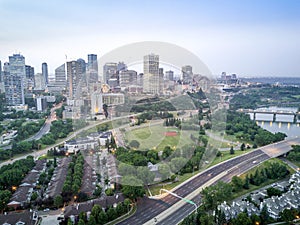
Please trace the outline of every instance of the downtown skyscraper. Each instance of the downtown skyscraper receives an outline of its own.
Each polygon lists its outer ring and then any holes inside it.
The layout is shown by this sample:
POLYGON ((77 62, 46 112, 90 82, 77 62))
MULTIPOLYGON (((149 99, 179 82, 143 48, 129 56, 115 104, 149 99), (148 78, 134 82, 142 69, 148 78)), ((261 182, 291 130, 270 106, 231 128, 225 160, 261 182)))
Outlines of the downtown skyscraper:
POLYGON ((95 54, 88 54, 88 58, 87 69, 87 78, 89 83, 96 83, 98 80, 98 66, 97 55, 95 54))
POLYGON ((76 92, 80 83, 80 82, 84 81, 82 79, 84 75, 85 67, 83 67, 81 61, 79 60, 76 61, 71 61, 67 62, 67 81, 68 97, 71 99, 75 98, 76 94, 76 92))
POLYGON ((6 101, 9 106, 25 105, 24 92, 24 84, 26 80, 25 60, 24 56, 23 56, 19 54, 14 54, 13 56, 9 56, 9 65, 8 70, 10 71, 6 71, 4 78, 5 92, 6 101))
POLYGON ((161 81, 159 71, 159 55, 151 54, 144 56, 144 66, 143 85, 143 92, 148 93, 154 94, 158 94, 162 92, 160 83, 161 81))
POLYGON ((62 65, 55 69, 55 82, 57 86, 63 89, 67 88, 66 87, 66 83, 67 85, 66 80, 67 82, 66 77, 65 64, 62 64, 62 65))
POLYGON ((42 63, 42 74, 44 78, 45 84, 47 85, 49 81, 48 80, 48 66, 46 62, 42 63))

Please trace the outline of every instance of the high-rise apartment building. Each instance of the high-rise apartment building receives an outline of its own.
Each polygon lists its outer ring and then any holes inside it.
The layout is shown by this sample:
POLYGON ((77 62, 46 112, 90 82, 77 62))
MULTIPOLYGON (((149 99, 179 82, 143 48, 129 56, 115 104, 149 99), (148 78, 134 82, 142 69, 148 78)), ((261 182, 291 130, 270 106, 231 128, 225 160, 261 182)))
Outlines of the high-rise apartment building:
POLYGON ((9 56, 9 66, 10 74, 13 75, 20 76, 23 82, 23 87, 25 87, 26 81, 25 61, 25 57, 19 54, 13 54, 13 56, 9 56))
POLYGON ((34 80, 35 82, 34 76, 35 72, 34 71, 34 67, 33 67, 29 65, 25 65, 25 72, 26 80, 24 84, 24 89, 27 90, 32 90, 34 86, 34 80))
POLYGON ((62 89, 66 88, 66 83, 67 85, 66 80, 67 82, 66 77, 65 64, 62 64, 62 65, 55 69, 55 84, 60 87, 62 87, 62 89))
POLYGON ((164 79, 167 80, 173 81, 174 79, 174 72, 170 70, 168 71, 166 71, 165 74, 164 79))
POLYGON ((5 62, 3 66, 3 77, 4 75, 9 73, 9 62, 5 62))
POLYGON ((46 84, 44 74, 40 73, 36 73, 34 78, 35 80, 35 90, 45 90, 46 86, 46 84))
POLYGON ((25 65, 25 73, 26 79, 34 79, 34 67, 33 67, 29 65, 25 65))
POLYGON ((122 70, 124 71, 120 71, 119 76, 119 84, 121 88, 125 88, 129 86, 130 85, 136 85, 137 83, 137 72, 133 70, 122 70))
POLYGON ((87 65, 84 59, 79 58, 78 60, 77 58, 77 61, 79 69, 83 75, 84 74, 86 73, 86 69, 87 65))
POLYGON ((71 61, 67 62, 67 81, 68 91, 68 95, 71 99, 75 97, 78 86, 84 74, 85 69, 80 62, 76 61, 71 61))
POLYGON ((104 83, 108 84, 108 80, 112 79, 116 79, 117 77, 117 63, 109 62, 110 63, 105 63, 105 65, 103 67, 103 77, 104 83))
POLYGON ((45 83, 47 86, 49 82, 48 75, 48 66, 46 62, 45 62, 43 63, 42 64, 42 74, 44 78, 45 82, 45 83))
POLYGON ((192 70, 192 66, 188 65, 186 65, 182 67, 182 78, 183 82, 187 83, 192 81, 193 74, 192 70))
POLYGON ((123 62, 119 62, 117 66, 117 72, 119 73, 121 71, 127 70, 127 65, 123 62))
POLYGON ((6 66, 4 75, 5 95, 7 104, 11 106, 23 105, 25 104, 24 93, 24 84, 26 80, 25 65, 25 57, 19 54, 14 54, 13 56, 9 56, 9 64, 4 65, 9 67, 7 68, 6 66))
POLYGON ((0 59, 0 82, 2 82, 2 64, 0 59))
POLYGON ((157 94, 161 93, 162 90, 161 89, 159 71, 159 55, 152 54, 144 56, 144 66, 143 85, 143 91, 146 93, 157 94))

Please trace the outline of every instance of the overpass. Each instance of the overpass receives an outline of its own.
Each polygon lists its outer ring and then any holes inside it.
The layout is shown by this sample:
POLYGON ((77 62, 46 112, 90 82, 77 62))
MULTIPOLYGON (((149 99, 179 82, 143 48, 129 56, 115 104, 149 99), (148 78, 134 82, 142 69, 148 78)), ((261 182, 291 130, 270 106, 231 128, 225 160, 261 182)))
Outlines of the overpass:
POLYGON ((257 113, 262 114, 272 114, 273 116, 273 122, 277 121, 276 120, 276 115, 289 115, 293 116, 293 120, 295 124, 297 121, 297 117, 300 117, 300 112, 286 111, 274 111, 258 109, 252 110, 254 109, 238 109, 237 112, 246 113, 253 113, 253 117, 255 121, 256 115, 257 113))
MULTIPOLYGON (((233 176, 242 174, 261 163, 271 158, 274 158, 287 153, 291 150, 291 145, 300 145, 300 137, 294 138, 283 141, 250 151, 251 152, 245 154, 228 160, 211 167, 192 177, 177 187, 170 191, 177 195, 195 202, 198 206, 201 201, 199 193, 205 187, 212 185, 221 180, 225 182, 229 182, 233 176)), ((138 205, 136 213, 118 224, 126 225, 135 224, 135 225, 144 224, 150 225, 155 224, 166 225, 179 223, 186 217, 195 210, 194 206, 169 194, 168 195, 156 196, 156 198, 143 198, 138 201, 138 205)))
POLYGON ((262 147, 260 149, 271 158, 275 158, 279 156, 287 154, 292 148, 291 146, 294 145, 300 145, 300 137, 296 137, 294 138, 288 139, 278 142, 262 147))

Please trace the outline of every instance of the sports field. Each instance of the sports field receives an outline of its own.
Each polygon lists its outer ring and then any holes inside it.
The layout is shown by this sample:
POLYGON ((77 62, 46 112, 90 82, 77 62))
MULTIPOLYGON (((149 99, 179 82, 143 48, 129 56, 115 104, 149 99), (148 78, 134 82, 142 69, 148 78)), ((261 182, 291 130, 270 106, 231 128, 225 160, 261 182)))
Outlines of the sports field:
POLYGON ((129 130, 127 130, 125 134, 125 138, 128 144, 133 140, 139 141, 140 145, 139 149, 155 149, 159 151, 164 149, 165 146, 176 147, 174 148, 183 146, 187 144, 193 144, 193 143, 190 137, 191 134, 197 135, 197 131, 182 131, 175 127, 165 127, 161 125, 152 125, 141 127, 134 127, 129 130))

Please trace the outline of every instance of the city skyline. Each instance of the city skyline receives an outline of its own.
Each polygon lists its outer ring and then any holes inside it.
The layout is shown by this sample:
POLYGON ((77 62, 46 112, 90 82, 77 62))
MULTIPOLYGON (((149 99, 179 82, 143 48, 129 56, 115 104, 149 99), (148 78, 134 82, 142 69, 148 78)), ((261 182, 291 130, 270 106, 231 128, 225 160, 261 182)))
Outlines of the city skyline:
POLYGON ((196 54, 207 66, 216 75, 226 71, 244 76, 299 76, 300 66, 298 62, 300 55, 300 32, 298 28, 300 24, 300 2, 291 0, 285 1, 245 1, 241 2, 232 0, 224 2, 220 1, 207 2, 201 1, 164 1, 160 3, 156 1, 147 1, 142 3, 135 0, 110 2, 98 1, 81 2, 77 1, 67 1, 62 3, 57 1, 38 2, 31 0, 24 2, 2 0, 0 4, 0 12, 3 30, 0 36, 0 43, 1 49, 0 58, 2 65, 8 60, 8 56, 19 52, 26 57, 26 64, 34 66, 37 73, 41 72, 41 64, 45 61, 48 65, 49 75, 53 75, 56 68, 66 61, 66 54, 69 61, 84 57, 92 53, 97 54, 99 59, 105 54, 118 47, 135 42, 146 41, 162 41, 176 44, 196 54))

